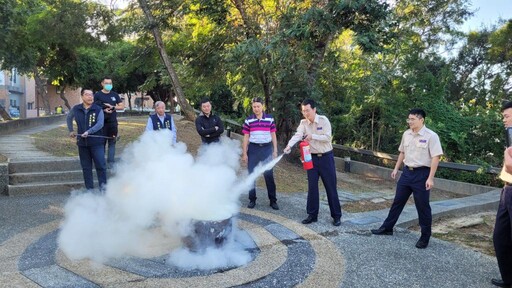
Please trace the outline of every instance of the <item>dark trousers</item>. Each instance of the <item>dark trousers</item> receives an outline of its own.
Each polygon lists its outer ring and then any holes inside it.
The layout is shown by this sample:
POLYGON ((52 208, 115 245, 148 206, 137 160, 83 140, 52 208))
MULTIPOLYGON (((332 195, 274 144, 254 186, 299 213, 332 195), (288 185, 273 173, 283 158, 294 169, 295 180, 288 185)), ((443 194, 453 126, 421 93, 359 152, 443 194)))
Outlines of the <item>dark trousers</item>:
POLYGON ((332 151, 324 154, 320 157, 314 154, 312 156, 313 164, 313 168, 307 171, 308 182, 307 213, 310 215, 316 217, 319 212, 319 192, 318 183, 320 177, 325 187, 331 215, 332 218, 341 218, 342 214, 337 189, 337 180, 336 171, 333 153, 332 151))
POLYGON ((217 137, 213 138, 206 138, 209 140, 206 140, 202 139, 202 144, 207 144, 216 143, 220 142, 220 137, 217 137))
POLYGON ((429 205, 430 190, 426 190, 425 184, 430 172, 430 167, 415 168, 411 172, 406 165, 397 184, 396 192, 394 200, 388 215, 382 226, 390 231, 394 227, 399 217, 411 194, 413 194, 416 208, 417 209, 422 238, 426 240, 430 239, 431 233, 432 217, 430 203, 429 205))
POLYGON ((118 134, 118 123, 116 122, 105 122, 103 129, 104 129, 104 135, 107 137, 112 137, 114 138, 110 138, 105 142, 105 146, 106 148, 108 142, 107 158, 107 162, 112 165, 115 161, 115 152, 116 148, 115 147, 118 134))
POLYGON ((505 283, 512 284, 512 186, 506 186, 502 191, 499 206, 497 213, 495 226, 493 236, 493 240, 498 264, 502 279, 505 283))
MULTIPOLYGON (((273 148, 271 143, 261 145, 257 144, 250 143, 248 147, 248 172, 252 173, 257 165, 261 162, 263 164, 272 160, 272 154, 273 148)), ((270 202, 277 202, 276 193, 276 187, 273 174, 273 168, 264 172, 264 177, 270 202)), ((249 199, 252 201, 257 200, 255 186, 249 191, 249 199)))
POLYGON ((101 145, 89 146, 78 146, 79 150, 79 156, 81 165, 83 172, 84 181, 87 189, 93 189, 94 187, 93 176, 92 172, 93 160, 95 167, 100 188, 102 188, 106 183, 106 168, 104 151, 104 147, 100 144, 101 145))

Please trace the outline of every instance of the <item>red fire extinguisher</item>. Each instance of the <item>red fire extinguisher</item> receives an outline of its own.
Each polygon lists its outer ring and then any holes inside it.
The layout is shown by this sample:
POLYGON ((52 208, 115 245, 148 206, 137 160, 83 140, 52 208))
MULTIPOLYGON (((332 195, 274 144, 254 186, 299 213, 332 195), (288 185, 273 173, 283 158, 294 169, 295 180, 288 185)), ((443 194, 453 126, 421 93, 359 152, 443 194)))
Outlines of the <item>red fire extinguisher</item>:
POLYGON ((306 141, 302 141, 299 145, 301 157, 301 162, 302 160, 304 170, 309 170, 313 168, 313 166, 312 155, 311 155, 309 143, 306 141))

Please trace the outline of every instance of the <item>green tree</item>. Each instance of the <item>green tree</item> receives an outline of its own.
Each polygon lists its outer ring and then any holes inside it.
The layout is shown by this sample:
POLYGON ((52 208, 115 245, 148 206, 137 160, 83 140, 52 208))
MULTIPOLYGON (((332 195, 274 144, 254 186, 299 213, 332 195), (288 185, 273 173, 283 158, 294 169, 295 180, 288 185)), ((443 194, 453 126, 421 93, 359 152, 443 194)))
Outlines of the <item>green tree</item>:
POLYGON ((50 113, 49 100, 46 94, 48 80, 61 86, 61 97, 65 102, 66 106, 70 108, 63 93, 65 87, 78 85, 76 77, 77 72, 75 63, 78 58, 77 50, 82 46, 95 45, 103 37, 109 36, 110 30, 104 26, 111 18, 101 5, 73 0, 34 0, 26 1, 6 0, 4 5, 0 11, 0 18, 8 20, 3 21, 0 36, 3 40, 0 50, 0 59, 2 63, 2 68, 7 69, 15 67, 22 73, 33 76, 35 80, 38 94, 42 100, 45 111, 50 113))

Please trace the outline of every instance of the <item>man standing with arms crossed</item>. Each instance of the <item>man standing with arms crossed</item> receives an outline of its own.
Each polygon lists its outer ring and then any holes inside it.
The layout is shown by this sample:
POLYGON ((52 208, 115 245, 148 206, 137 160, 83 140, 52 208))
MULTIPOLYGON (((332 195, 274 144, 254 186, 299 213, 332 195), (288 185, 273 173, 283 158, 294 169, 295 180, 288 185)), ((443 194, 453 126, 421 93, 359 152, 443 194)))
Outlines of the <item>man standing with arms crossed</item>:
MULTIPOLYGON (((492 279, 491 283, 500 287, 512 287, 512 147, 508 147, 505 151, 504 156, 504 165, 499 177, 506 183, 501 193, 500 201, 497 213, 493 237, 494 246, 500 272, 502 279, 492 279)), ((506 128, 512 127, 512 100, 504 104, 502 108, 503 123, 506 128)))
POLYGON ((104 112, 105 118, 103 130, 104 130, 104 134, 108 140, 107 167, 111 169, 115 161, 115 146, 118 134, 117 109, 124 109, 124 104, 119 96, 116 92, 112 91, 113 85, 112 79, 106 75, 101 82, 103 89, 97 92, 94 96, 94 103, 102 108, 104 112))
POLYGON ((301 120, 296 133, 290 140, 283 153, 290 153, 292 146, 302 139, 309 142, 310 149, 313 163, 313 169, 307 170, 308 182, 307 211, 308 217, 301 222, 304 224, 309 224, 317 221, 317 217, 319 212, 319 197, 318 180, 321 178, 327 193, 328 202, 334 226, 340 226, 342 213, 337 190, 337 180, 332 143, 332 132, 331 125, 327 117, 317 114, 314 100, 306 99, 301 103, 302 113, 305 119, 301 120))
POLYGON ((220 138, 224 131, 224 127, 222 121, 219 116, 212 113, 212 106, 210 101, 207 97, 201 100, 200 105, 201 112, 199 116, 195 120, 196 129, 198 133, 201 137, 203 144, 207 144, 219 142, 220 138))
POLYGON ((406 130, 403 134, 399 149, 400 153, 391 176, 394 180, 403 161, 404 165, 403 172, 397 184, 396 193, 392 206, 386 219, 379 229, 372 229, 371 232, 376 235, 393 235, 393 229, 412 192, 418 214, 421 231, 421 236, 416 244, 416 248, 423 249, 428 246, 431 233, 432 217, 431 208, 429 203, 430 195, 430 191, 434 185, 434 177, 443 151, 441 145, 438 135, 424 125, 426 114, 424 110, 420 109, 413 109, 409 111, 407 121, 410 129, 406 130))

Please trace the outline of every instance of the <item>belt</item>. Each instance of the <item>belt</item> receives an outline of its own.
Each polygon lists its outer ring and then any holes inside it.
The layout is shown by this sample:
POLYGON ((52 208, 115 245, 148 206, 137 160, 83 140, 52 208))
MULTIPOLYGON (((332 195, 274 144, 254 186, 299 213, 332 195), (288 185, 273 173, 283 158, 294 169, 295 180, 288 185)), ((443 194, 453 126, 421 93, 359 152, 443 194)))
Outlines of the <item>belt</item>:
POLYGON ((321 157, 326 156, 332 153, 332 150, 322 153, 311 153, 312 156, 321 157))
POLYGON ((262 147, 270 145, 272 142, 262 143, 256 143, 250 142, 251 145, 256 145, 262 147))
POLYGON ((512 186, 512 183, 507 182, 506 181, 505 186, 512 186))
POLYGON ((405 166, 406 169, 410 171, 417 171, 426 169, 430 169, 430 167, 425 166, 415 167, 405 166))

